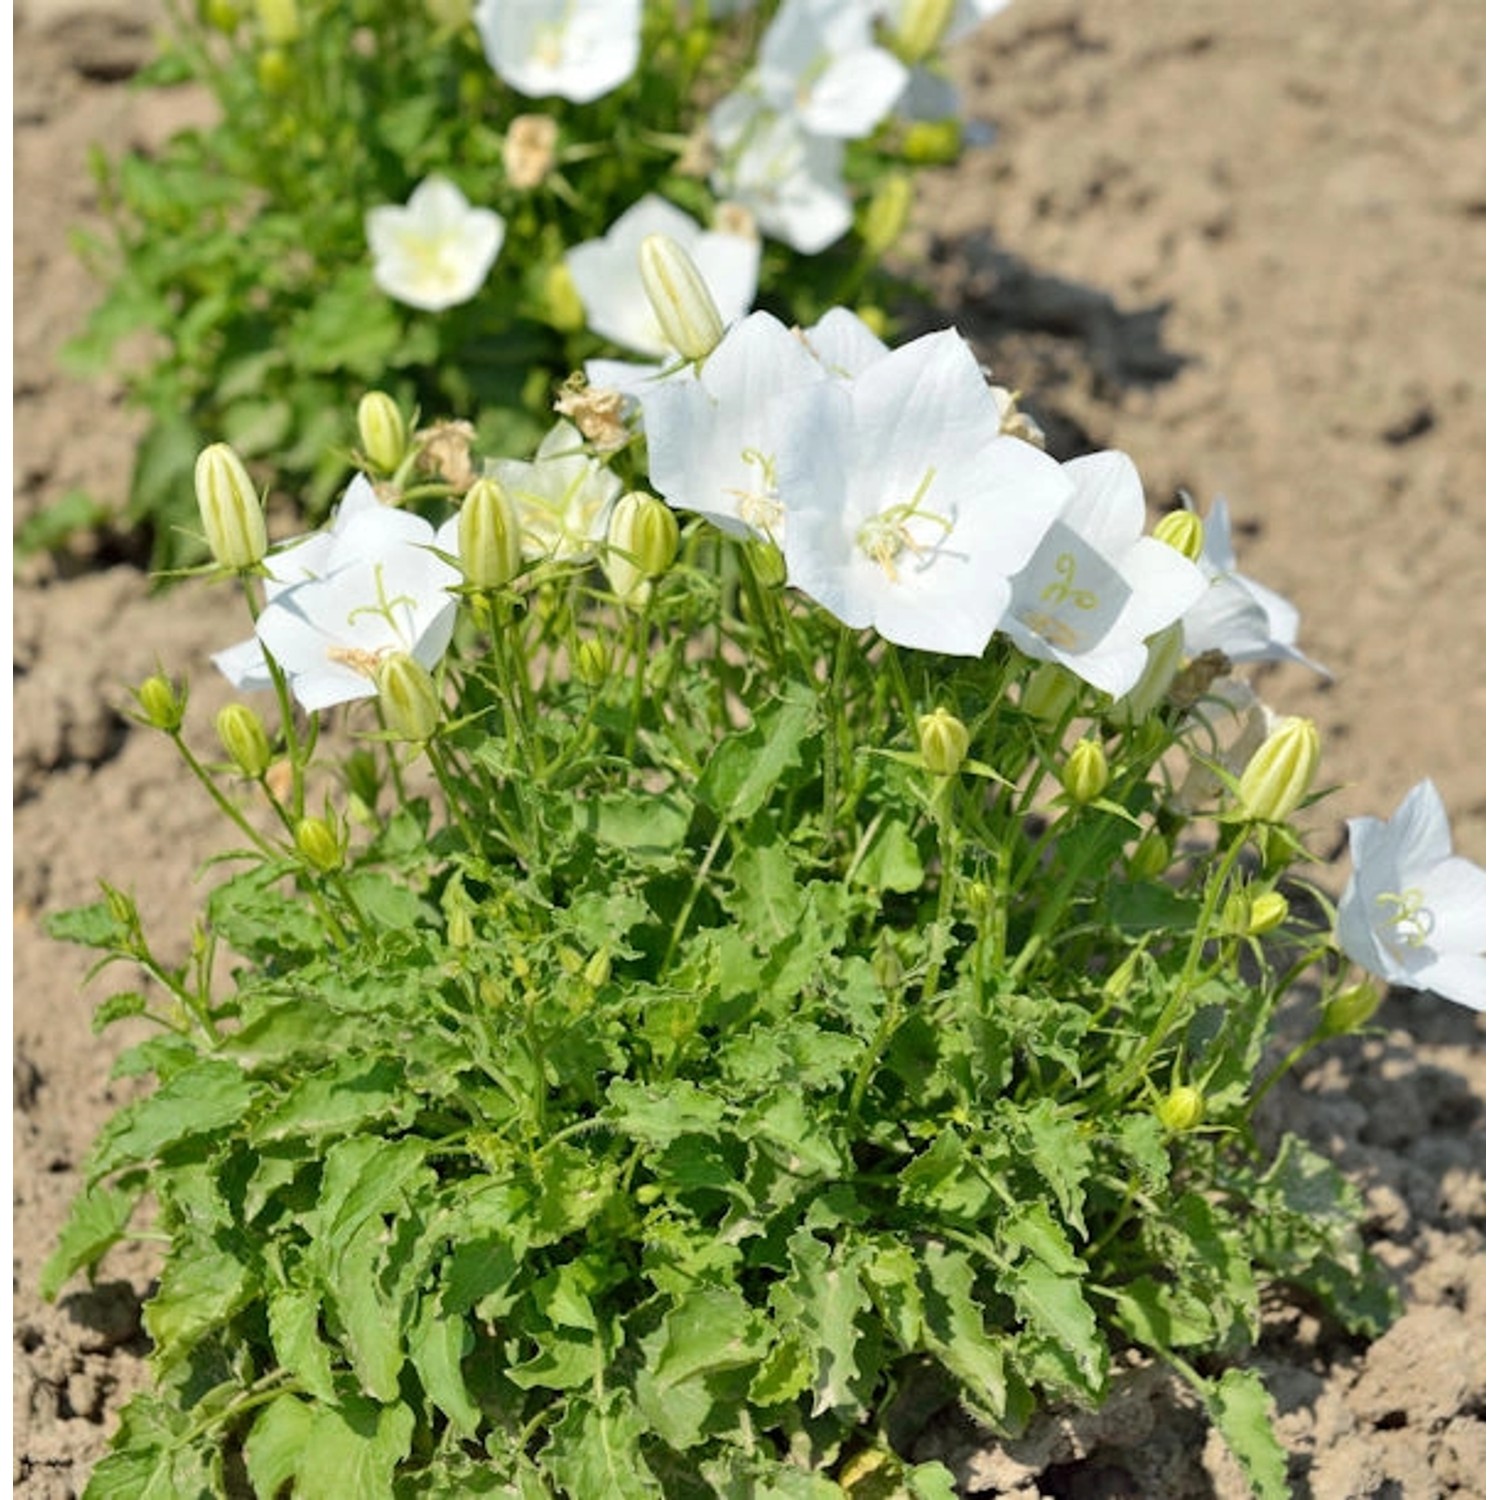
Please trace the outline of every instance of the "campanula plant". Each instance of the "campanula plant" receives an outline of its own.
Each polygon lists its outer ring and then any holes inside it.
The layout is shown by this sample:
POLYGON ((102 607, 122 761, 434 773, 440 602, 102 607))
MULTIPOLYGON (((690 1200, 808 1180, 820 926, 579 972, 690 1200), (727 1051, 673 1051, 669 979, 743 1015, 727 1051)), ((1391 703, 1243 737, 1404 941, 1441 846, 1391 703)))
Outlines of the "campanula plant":
POLYGON ((891 313, 896 285, 876 265, 905 220, 914 169, 956 157, 961 138, 957 95, 942 77, 944 52, 1006 1, 751 0, 734 5, 698 0, 495 0, 178 0, 166 53, 140 80, 147 86, 197 82, 217 101, 218 122, 179 133, 155 155, 95 156, 108 233, 82 243, 107 291, 68 356, 80 371, 109 364, 121 339, 149 330, 151 354, 128 369, 130 395, 150 416, 122 520, 147 530, 158 568, 201 561, 186 496, 196 454, 209 440, 225 440, 314 523, 339 489, 354 435, 347 417, 361 391, 380 384, 407 413, 435 413, 476 424, 485 451, 522 453, 548 430, 555 384, 590 355, 658 356, 667 350, 635 280, 634 250, 646 232, 670 233, 697 256, 727 318, 760 304, 803 323, 845 296, 891 313))
POLYGON ((330 524, 270 548, 256 491, 231 448, 209 446, 195 487, 207 546, 244 588, 255 632, 217 658, 245 697, 215 721, 227 760, 205 764, 183 733, 192 708, 165 677, 138 689, 139 719, 169 735, 232 824, 233 844, 184 966, 159 961, 124 890, 53 925, 148 977, 100 1011, 158 1023, 120 1068, 154 1083, 106 1126, 46 1279, 49 1294, 136 1232, 167 1241, 162 1277, 146 1308, 155 1386, 134 1398, 88 1493, 358 1495, 933 1497, 955 1493, 947 1468, 909 1456, 933 1404, 954 1399, 995 1430, 1020 1432, 1040 1403, 1096 1403, 1133 1352, 1169 1363, 1197 1392, 1262 1500, 1290 1494, 1266 1391, 1247 1362, 1271 1291, 1292 1288, 1367 1336, 1386 1325, 1393 1297, 1359 1240, 1359 1195, 1300 1139, 1267 1135, 1256 1106, 1295 1056, 1369 1022, 1383 979, 1481 1003, 1483 872, 1452 856, 1436 792, 1424 782, 1389 823, 1356 822, 1353 883, 1336 910, 1296 876, 1298 811, 1317 793, 1318 730, 1259 705, 1233 665, 1296 650, 1283 602, 1207 552, 1203 521, 1187 508, 1150 525, 1138 473, 1121 452, 1055 462, 952 329, 889 349, 843 307, 798 330, 764 311, 726 319, 684 246, 645 236, 640 283, 669 351, 618 388, 568 381, 575 412, 527 449, 475 453, 461 485, 413 468, 419 439, 367 396, 359 425, 389 451, 348 480, 330 524), (1317 1030, 1291 1048, 1276 1039, 1297 986, 1321 997, 1317 1030))

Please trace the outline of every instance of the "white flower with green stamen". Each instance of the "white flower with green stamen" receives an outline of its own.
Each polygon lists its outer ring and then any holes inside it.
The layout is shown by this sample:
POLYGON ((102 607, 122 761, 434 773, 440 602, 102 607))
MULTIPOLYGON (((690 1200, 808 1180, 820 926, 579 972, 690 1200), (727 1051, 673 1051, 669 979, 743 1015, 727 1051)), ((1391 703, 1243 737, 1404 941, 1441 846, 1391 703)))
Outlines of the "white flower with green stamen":
POLYGON ((256 638, 286 674, 297 701, 310 711, 377 694, 377 675, 383 659, 401 651, 431 670, 445 652, 453 631, 457 600, 450 590, 462 582, 462 574, 439 554, 456 552, 456 518, 437 532, 419 516, 379 506, 360 510, 343 525, 323 554, 318 575, 279 589, 257 619, 256 638))
POLYGON ((563 97, 575 103, 588 103, 612 91, 634 73, 639 57, 642 11, 641 0, 479 0, 474 19, 487 61, 504 82, 528 97, 563 97))
POLYGON ((1011 602, 999 626, 1025 654, 1066 666, 1085 681, 1117 698, 1128 692, 1140 677, 1148 659, 1147 638, 1179 619, 1204 593, 1208 583, 1196 566, 1166 544, 1142 534, 1146 515, 1144 494, 1137 470, 1125 454, 1111 451, 1084 456, 1061 466, 1074 488, 1059 518, 1049 529, 1029 562, 1013 581, 1011 602))
POLYGON ((426 311, 438 311, 468 302, 479 292, 503 244, 506 224, 498 212, 470 205, 458 188, 441 176, 429 176, 415 189, 406 205, 386 205, 369 210, 365 218, 366 238, 374 258, 374 279, 381 290, 396 300, 426 311))
POLYGON ((486 474, 499 480, 511 500, 521 531, 521 555, 531 561, 585 562, 595 555, 606 533, 610 508, 623 489, 623 481, 600 463, 576 427, 566 420, 558 421, 543 440, 533 460, 495 459, 486 463, 486 474))
POLYGON ((870 363, 852 380, 830 380, 806 394, 779 459, 779 493, 783 506, 788 580, 854 629, 872 626, 885 638, 900 645, 950 654, 982 655, 1010 599, 1011 577, 1024 566, 1072 491, 1060 465, 1025 442, 999 435, 985 374, 956 331, 927 335, 870 363))
POLYGON ((1431 992, 1476 1010, 1485 1009, 1485 872, 1472 862, 1454 855, 1448 821, 1439 795, 1431 780, 1424 780, 1408 794, 1388 823, 1370 816, 1349 820, 1352 876, 1337 910, 1335 942, 1349 958, 1388 983, 1431 992))

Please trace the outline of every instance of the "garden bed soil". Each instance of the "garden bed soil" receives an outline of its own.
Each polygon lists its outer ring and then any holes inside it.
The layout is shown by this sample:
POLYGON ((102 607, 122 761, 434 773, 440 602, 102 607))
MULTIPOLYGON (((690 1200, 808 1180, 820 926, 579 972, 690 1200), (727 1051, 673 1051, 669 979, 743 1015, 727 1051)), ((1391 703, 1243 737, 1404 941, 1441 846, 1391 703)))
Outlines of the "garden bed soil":
MULTIPOLYGON (((1311 820, 1318 879, 1335 894, 1346 876, 1342 819, 1359 811, 1388 816, 1409 786, 1431 775, 1448 803, 1459 852, 1483 859, 1483 239, 1483 15, 1480 6, 1370 0, 1356 8, 1291 0, 1137 0, 1129 6, 1019 0, 960 50, 969 112, 993 137, 924 182, 901 253, 936 290, 934 319, 957 322, 1006 384, 1022 387, 1060 454, 1116 445, 1136 458, 1157 511, 1179 490, 1232 503, 1241 567, 1300 605, 1303 644, 1332 678, 1285 666, 1259 674, 1260 692, 1279 711, 1311 713, 1324 731, 1326 777, 1341 786, 1311 820)), ((182 954, 221 831, 210 806, 193 795, 166 741, 129 723, 127 690, 160 664, 189 676, 194 736, 230 696, 206 654, 243 634, 242 606, 229 591, 193 585, 158 595, 117 543, 91 541, 20 565, 14 593, 14 1471, 17 1493, 35 1500, 78 1494, 128 1395, 146 1379, 139 1304, 154 1271, 147 1246, 113 1253, 97 1282, 44 1306, 36 1283, 94 1135, 129 1087, 109 1079, 122 1034, 91 1035, 90 1014, 109 977, 80 990, 90 957, 45 938, 44 914, 95 898, 100 878, 132 890, 165 952, 182 954)), ((1272 1123, 1299 1129, 1361 1183, 1369 1203, 1366 1237, 1405 1295, 1405 1315, 1374 1343, 1343 1337, 1303 1306, 1272 1306, 1258 1364, 1273 1390, 1299 1496, 1475 1499, 1484 1492, 1483 1019, 1434 1000, 1397 994, 1380 1013, 1385 1035, 1348 1040, 1313 1057, 1274 1098, 1272 1123)), ((110 506, 123 502, 138 425, 111 381, 75 382, 55 362, 95 293, 68 246, 69 230, 96 219, 87 148, 149 147, 207 110, 194 92, 133 93, 128 81, 152 52, 152 11, 129 0, 20 0, 15 9, 15 481, 17 522, 81 486, 110 506)), ((1051 1420, 1006 1453, 954 1420, 922 1440, 954 1461, 970 1494, 1177 1499, 1246 1493, 1226 1455, 1174 1383, 1151 1371, 1132 1374, 1103 1416, 1051 1420)))

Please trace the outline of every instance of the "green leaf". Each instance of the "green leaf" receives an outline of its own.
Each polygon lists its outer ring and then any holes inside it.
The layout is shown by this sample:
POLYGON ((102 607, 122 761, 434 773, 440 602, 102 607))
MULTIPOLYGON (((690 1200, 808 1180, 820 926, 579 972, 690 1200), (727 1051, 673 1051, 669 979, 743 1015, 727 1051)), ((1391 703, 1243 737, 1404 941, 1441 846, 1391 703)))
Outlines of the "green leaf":
POLYGON ((294 1375, 303 1388, 323 1402, 333 1404, 336 1400, 329 1347, 320 1330, 321 1301, 316 1294, 298 1287, 273 1289, 267 1297, 267 1323, 277 1360, 294 1375))
POLYGON ((667 1388, 696 1376, 735 1368, 762 1360, 770 1345, 770 1330, 763 1316, 749 1307, 738 1290, 728 1287, 702 1287, 679 1299, 663 1320, 659 1339, 654 1343, 648 1367, 656 1383, 667 1388))
POLYGON ((692 806, 684 794, 671 792, 658 795, 624 792, 596 797, 575 804, 575 820, 577 828, 603 845, 627 851, 646 865, 667 861, 681 848, 691 818, 692 806))
POLYGON ((640 1440, 647 1427, 641 1414, 624 1393, 616 1390, 601 1399, 593 1395, 576 1397, 569 1401, 563 1420, 555 1425, 540 1458, 565 1494, 578 1497, 607 1497, 611 1500, 662 1500, 663 1492, 641 1453, 640 1440))
POLYGON ((166 1147, 189 1138, 213 1134, 242 1119, 260 1091, 234 1063, 209 1058, 177 1072, 153 1094, 120 1110, 100 1132, 89 1161, 89 1180, 96 1181, 126 1165, 151 1161, 166 1147))
POLYGON ((22 558, 59 549, 76 533, 96 531, 108 525, 112 518, 111 510, 84 490, 73 488, 56 501, 44 506, 27 517, 15 532, 13 546, 16 556, 22 558))
POLYGON ((698 795, 727 822, 741 822, 760 810, 789 768, 798 763, 803 745, 818 720, 818 700, 811 687, 795 682, 786 686, 782 700, 763 711, 749 728, 719 741, 698 782, 698 795))
POLYGON ((414 1368, 432 1403, 442 1411, 464 1438, 474 1438, 484 1414, 473 1402, 464 1380, 461 1361, 474 1340, 466 1322, 462 1317, 440 1313, 437 1298, 427 1298, 408 1335, 408 1351, 414 1368))
POLYGON ((654 1087, 618 1078, 612 1080, 607 1091, 607 1104, 600 1117, 632 1140, 659 1147, 668 1145, 678 1137, 695 1132, 710 1133, 723 1117, 724 1107, 717 1097, 683 1079, 670 1080, 654 1087))
POLYGON ((812 1357, 812 1416, 831 1411, 846 1420, 855 1420, 866 1407, 875 1373, 858 1353, 863 1315, 873 1304, 860 1274, 871 1255, 867 1246, 828 1245, 804 1229, 798 1229, 787 1243, 792 1272, 771 1290, 770 1303, 782 1336, 794 1335, 812 1357))
POLYGON ((924 883, 926 871, 917 843, 903 824, 886 819, 882 816, 882 823, 849 877, 852 882, 881 891, 908 893, 918 890, 924 883))
POLYGON ((1229 1369, 1215 1380, 1204 1380, 1200 1388, 1210 1417, 1244 1470, 1257 1500, 1290 1500, 1287 1454, 1276 1436, 1272 1425, 1273 1403, 1259 1375, 1248 1369, 1229 1369))
POLYGON ((351 267, 336 277, 288 327, 281 345, 298 369, 312 373, 342 373, 374 383, 384 374, 389 357, 401 338, 401 323, 389 300, 373 286, 368 267, 351 267))
POLYGON ((323 926, 304 900, 295 899, 273 886, 284 873, 274 867, 251 870, 218 886, 209 897, 207 913, 210 924, 236 952, 261 962, 302 963, 322 952, 327 940, 323 926))
POLYGON ((299 1495, 348 1497, 352 1500, 382 1500, 394 1494, 395 1468, 407 1458, 415 1425, 414 1415, 405 1404, 381 1405, 361 1397, 348 1396, 336 1407, 318 1407, 296 1473, 296 1491, 299 1495))
POLYGON ((68 1218, 41 1273, 40 1292, 45 1301, 54 1300, 62 1286, 76 1271, 93 1266, 111 1246, 120 1239, 135 1207, 145 1189, 145 1173, 131 1173, 116 1185, 95 1185, 80 1192, 73 1201, 68 1218))
POLYGON ((290 1394, 282 1393, 276 1397, 258 1413, 244 1444, 245 1468, 259 1500, 275 1500, 297 1473, 301 1459, 309 1443, 315 1422, 314 1408, 290 1394))
POLYGON ((357 1126, 389 1116, 408 1101, 403 1098, 404 1071, 400 1063, 388 1058, 375 1059, 356 1054, 299 1081, 280 1101, 260 1115, 250 1135, 258 1145, 289 1139, 318 1139, 347 1135, 357 1126))
POLYGON ((145 1305, 142 1321, 156 1346, 155 1357, 159 1365, 172 1363, 191 1352, 191 1346, 209 1331, 223 1324, 250 1301, 258 1285, 249 1267, 231 1252, 197 1237, 189 1241, 174 1243, 172 1254, 166 1260, 157 1292, 145 1305))

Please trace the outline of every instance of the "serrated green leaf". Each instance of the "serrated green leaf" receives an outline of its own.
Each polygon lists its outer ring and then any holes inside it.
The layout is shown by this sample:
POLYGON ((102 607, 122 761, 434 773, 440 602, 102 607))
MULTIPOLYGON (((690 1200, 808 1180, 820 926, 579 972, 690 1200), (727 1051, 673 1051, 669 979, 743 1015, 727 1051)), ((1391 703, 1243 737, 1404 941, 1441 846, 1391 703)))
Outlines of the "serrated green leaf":
POLYGON ((349 1396, 336 1407, 317 1407, 308 1440, 296 1470, 296 1493, 308 1496, 347 1496, 351 1500, 382 1500, 394 1494, 395 1469, 409 1454, 415 1423, 413 1412, 403 1404, 380 1405, 364 1398, 349 1396))
POLYGON ((258 961, 301 962, 322 952, 328 939, 321 923, 305 901, 292 898, 273 886, 280 873, 274 869, 249 871, 218 886, 209 897, 207 912, 209 923, 235 951, 258 961))
POLYGON ((602 1118, 629 1138, 650 1145, 665 1146, 682 1135, 693 1131, 710 1133, 723 1117, 723 1104, 717 1097, 683 1079, 669 1080, 659 1085, 649 1086, 618 1078, 611 1081, 602 1118))
POLYGON ((860 1353, 862 1315, 872 1306, 860 1272, 871 1257, 867 1246, 828 1245, 804 1229, 797 1230, 787 1242, 791 1273, 773 1288, 769 1299, 781 1337, 795 1336, 812 1357, 812 1416, 831 1411, 847 1421, 859 1417, 869 1398, 874 1371, 860 1353))
POLYGON ((601 844, 629 852, 647 866, 668 861, 682 846, 692 814, 692 804, 680 792, 651 796, 641 793, 624 792, 597 797, 575 804, 576 827, 601 844))
POLYGON ((284 1487, 296 1475, 302 1455, 307 1448, 315 1423, 314 1408, 286 1392, 277 1396, 258 1413, 244 1443, 245 1467, 258 1500, 277 1500, 284 1487))
POLYGON ((700 798, 727 822, 741 822, 758 812, 783 776, 800 759, 802 746, 818 720, 818 700, 811 688, 796 682, 785 685, 781 701, 763 710, 749 728, 720 740, 705 766, 697 787, 700 798))
POLYGON ((876 834, 867 845, 863 856, 850 874, 851 881, 878 891, 909 893, 920 889, 926 879, 926 869, 918 846, 903 823, 883 819, 876 834))
POLYGON ((287 1094, 259 1116, 249 1137, 259 1145, 295 1138, 300 1140, 347 1136, 355 1127, 392 1115, 403 1103, 404 1071, 399 1061, 357 1055, 345 1058, 296 1083, 287 1094))
POLYGON ((200 1239, 187 1244, 175 1244, 164 1266, 157 1291, 144 1306, 143 1322, 156 1347, 154 1356, 159 1365, 169 1364, 189 1353, 193 1344, 209 1331, 223 1324, 250 1301, 258 1286, 250 1267, 229 1251, 200 1239))
POLYGON ((118 1021, 144 1014, 150 1009, 146 997, 138 992, 121 992, 112 996, 97 1007, 91 1019, 91 1029, 96 1036, 118 1021))
POLYGON ((1290 1500, 1287 1454, 1275 1435, 1272 1423, 1273 1407, 1271 1397, 1257 1373, 1247 1369, 1229 1369, 1216 1379, 1204 1381, 1201 1389, 1210 1418, 1245 1471, 1257 1500, 1290 1500))
POLYGON ((133 1173, 114 1185, 97 1185, 86 1188, 75 1197, 69 1211, 69 1216, 41 1273, 39 1289, 44 1300, 53 1301, 62 1286, 75 1272, 93 1266, 111 1246, 120 1239, 135 1207, 145 1189, 146 1179, 144 1173, 133 1173))
POLYGON ((97 1139, 89 1161, 89 1180, 96 1181, 127 1165, 148 1162, 168 1146, 188 1139, 215 1133, 243 1118, 260 1091, 236 1064, 216 1059, 207 1059, 191 1065, 164 1082, 154 1094, 126 1106, 107 1123, 97 1139))
POLYGON ((412 1364, 431 1402, 446 1415, 460 1434, 472 1439, 478 1431, 483 1414, 471 1398, 463 1376, 462 1361, 472 1344, 472 1335, 464 1318, 439 1312, 436 1300, 429 1298, 409 1331, 407 1345, 412 1364))
POLYGON ((540 1458, 566 1495, 608 1497, 612 1500, 662 1500, 663 1491, 645 1461, 639 1444, 647 1426, 638 1408, 621 1392, 613 1391, 602 1400, 592 1396, 572 1398, 540 1458))
POLYGON ((278 1362, 293 1374, 304 1389, 325 1403, 332 1404, 336 1401, 330 1349, 320 1330, 320 1299, 313 1293, 298 1287, 273 1289, 267 1296, 267 1319, 269 1332, 278 1362))

